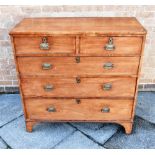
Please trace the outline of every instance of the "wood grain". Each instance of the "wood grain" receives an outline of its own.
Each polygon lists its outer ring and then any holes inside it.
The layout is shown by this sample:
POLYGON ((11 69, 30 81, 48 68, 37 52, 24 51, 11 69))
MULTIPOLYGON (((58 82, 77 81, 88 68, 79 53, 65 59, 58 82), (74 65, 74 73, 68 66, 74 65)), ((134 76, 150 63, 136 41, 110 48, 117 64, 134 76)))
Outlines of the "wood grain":
POLYGON ((129 120, 131 117, 131 112, 133 101, 134 100, 118 100, 98 99, 81 99, 80 105, 76 103, 76 100, 72 99, 26 99, 26 106, 28 117, 29 118, 33 120, 34 118, 34 120, 39 118, 41 120, 66 120, 66 121, 71 119, 74 120, 104 120, 129 120), (109 113, 105 113, 101 112, 101 109, 105 107, 109 107, 110 108, 110 112, 109 113), (54 107, 56 108, 56 112, 49 112, 46 110, 50 107, 54 107))
POLYGON ((19 79, 20 91, 22 98, 27 131, 31 132, 34 125, 39 122, 44 121, 69 122, 67 121, 86 122, 110 122, 117 123, 124 126, 126 133, 130 134, 132 130, 133 120, 135 111, 139 77, 143 54, 146 34, 146 31, 142 25, 133 17, 97 17, 91 17, 87 18, 83 17, 71 17, 66 18, 60 17, 58 18, 27 18, 22 21, 10 31, 11 39, 17 71, 19 79), (110 37, 112 37, 115 49, 111 51, 106 51, 103 47, 107 44, 110 37), (47 38, 49 46, 49 50, 41 50, 40 46, 43 36, 47 38), (43 63, 51 64, 51 69, 45 71, 42 67, 43 63), (103 66, 107 63, 113 63, 113 68, 107 70, 103 66), (56 112, 50 112, 46 110, 53 105, 56 109, 56 112), (47 85, 51 85, 53 89, 49 92, 43 88, 47 85), (101 108, 110 108, 110 112, 106 113, 101 112, 101 108), (111 84, 110 90, 103 89, 105 84, 111 84), (77 56, 80 57, 80 62, 76 61, 77 56), (77 84, 77 78, 81 79, 77 84), (78 98, 80 102, 76 102, 78 98))
POLYGON ((24 96, 29 97, 74 97, 72 98, 81 97, 108 97, 114 97, 112 98, 119 97, 128 97, 132 98, 134 97, 135 87, 136 78, 81 78, 81 83, 76 83, 76 79, 74 78, 63 78, 55 77, 49 78, 45 77, 47 78, 23 78, 21 79, 22 83, 22 87, 24 95, 24 96), (109 83, 113 86, 112 87, 111 90, 103 90, 103 85, 109 83), (55 88, 54 89, 48 92, 44 90, 44 86, 46 86, 47 85, 51 85, 55 88))
POLYGON ((138 91, 138 86, 140 78, 142 64, 144 56, 144 50, 146 38, 146 36, 144 36, 143 39, 142 47, 141 56, 139 62, 138 71, 137 75, 138 73, 138 77, 136 83, 135 92, 134 99, 134 103, 132 113, 132 121, 134 118, 136 105, 137 101, 138 91))
POLYGON ((12 36, 10 37, 11 41, 12 49, 13 51, 13 55, 15 62, 16 71, 18 83, 19 87, 20 95, 22 103, 22 106, 24 114, 25 120, 27 117, 25 106, 25 103, 22 89, 21 88, 21 81, 19 75, 19 68, 17 59, 16 54, 14 42, 14 38, 12 36))
POLYGON ((51 18, 25 18, 23 21, 10 31, 11 36, 12 35, 25 35, 29 34, 34 35, 56 35, 79 34, 77 35, 85 34, 98 35, 96 34, 102 35, 100 34, 109 35, 134 35, 132 34, 138 35, 142 35, 146 34, 146 30, 140 25, 136 18, 132 17, 86 17, 88 18, 82 17, 67 17, 69 18, 63 17, 65 18, 61 17, 55 18, 57 17, 51 18))
POLYGON ((89 54, 96 56, 114 56, 127 55, 125 56, 134 55, 140 55, 141 50, 142 38, 143 37, 112 37, 113 39, 113 43, 115 47, 115 49, 111 51, 108 51, 104 49, 105 45, 108 43, 109 37, 82 37, 80 42, 81 42, 80 50, 80 54, 86 55, 89 54))
POLYGON ((76 57, 18 57, 19 71, 21 75, 53 75, 73 77, 78 76, 91 76, 112 75, 119 76, 122 75, 137 75, 139 61, 139 57, 80 57, 80 63, 76 63, 76 57), (48 70, 44 70, 42 69, 42 65, 43 63, 47 63, 52 65, 52 68, 48 70), (104 64, 111 62, 114 66, 112 69, 104 69, 104 64))
POLYGON ((14 38, 14 42, 16 49, 16 53, 19 54, 30 54, 28 53, 35 54, 68 54, 75 53, 75 37, 66 37, 68 36, 60 37, 47 37, 47 41, 49 45, 49 50, 44 50, 40 49, 40 45, 42 42, 43 35, 42 37, 30 37, 24 36, 26 37, 16 37, 14 38))
POLYGON ((133 122, 122 122, 120 123, 125 129, 125 133, 127 134, 131 134, 132 130, 133 122))
POLYGON ((33 128, 33 126, 37 124, 37 121, 27 121, 25 122, 26 124, 26 131, 28 132, 32 132, 33 128))

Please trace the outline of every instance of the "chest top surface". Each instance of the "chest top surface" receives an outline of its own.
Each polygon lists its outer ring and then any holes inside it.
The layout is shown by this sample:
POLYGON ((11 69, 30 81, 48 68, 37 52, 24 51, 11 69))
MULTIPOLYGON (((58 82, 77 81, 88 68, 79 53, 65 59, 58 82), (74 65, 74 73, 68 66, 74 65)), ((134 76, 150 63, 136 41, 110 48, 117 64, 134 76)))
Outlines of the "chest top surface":
POLYGON ((63 35, 68 34, 104 34, 111 35, 109 34, 117 35, 121 35, 119 34, 126 35, 142 35, 146 34, 146 31, 142 25, 138 22, 136 18, 132 17, 69 17, 61 18, 63 17, 60 17, 56 18, 26 18, 24 19, 11 30, 10 33, 12 35, 17 35, 21 34, 26 35, 41 35, 50 34, 48 35, 61 34, 63 35))

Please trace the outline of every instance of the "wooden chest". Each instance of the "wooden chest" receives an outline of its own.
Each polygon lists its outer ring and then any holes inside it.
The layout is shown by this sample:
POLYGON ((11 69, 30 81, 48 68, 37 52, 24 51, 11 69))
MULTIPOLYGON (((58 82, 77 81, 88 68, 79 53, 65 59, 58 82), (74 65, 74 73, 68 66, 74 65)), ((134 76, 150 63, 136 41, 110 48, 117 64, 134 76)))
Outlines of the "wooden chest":
POLYGON ((26 123, 26 127, 27 131, 31 132, 34 124, 44 121, 61 121, 100 122, 111 122, 120 124, 124 127, 127 134, 131 133, 136 103, 138 81, 140 73, 141 59, 142 59, 146 33, 146 31, 135 18, 94 18, 29 18, 25 19, 14 28, 10 33, 16 63, 16 67, 19 79, 19 83, 26 123))

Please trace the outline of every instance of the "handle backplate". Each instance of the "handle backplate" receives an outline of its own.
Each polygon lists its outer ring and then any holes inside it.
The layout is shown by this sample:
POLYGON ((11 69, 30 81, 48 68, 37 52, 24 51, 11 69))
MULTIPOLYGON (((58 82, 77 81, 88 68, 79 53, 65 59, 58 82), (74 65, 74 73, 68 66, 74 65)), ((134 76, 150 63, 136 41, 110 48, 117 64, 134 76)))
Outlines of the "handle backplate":
POLYGON ((56 108, 53 106, 49 107, 47 109, 48 112, 56 112, 56 108))
POLYGON ((108 62, 104 64, 103 67, 105 69, 112 69, 114 66, 114 64, 110 62, 108 62))
POLYGON ((101 110, 102 113, 109 113, 110 112, 110 108, 108 107, 103 107, 101 110))
POLYGON ((46 37, 43 37, 42 39, 42 43, 40 45, 40 49, 44 50, 48 50, 49 49, 49 45, 46 37))
POLYGON ((113 51, 115 49, 115 45, 113 43, 113 39, 114 38, 110 37, 107 44, 104 46, 104 49, 108 51, 113 51))
POLYGON ((44 70, 48 70, 52 68, 52 64, 48 63, 43 63, 42 66, 43 71, 44 70))
POLYGON ((48 91, 52 91, 54 88, 54 86, 52 85, 48 84, 44 86, 44 90, 48 92, 48 91))
POLYGON ((111 90, 112 88, 112 84, 110 83, 105 83, 107 84, 103 84, 103 90, 111 90))

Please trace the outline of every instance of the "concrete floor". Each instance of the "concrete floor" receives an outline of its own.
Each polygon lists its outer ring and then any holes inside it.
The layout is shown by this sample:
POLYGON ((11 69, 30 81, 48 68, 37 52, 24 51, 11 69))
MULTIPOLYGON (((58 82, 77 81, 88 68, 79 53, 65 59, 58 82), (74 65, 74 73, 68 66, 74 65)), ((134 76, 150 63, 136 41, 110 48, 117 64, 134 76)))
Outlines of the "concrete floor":
POLYGON ((138 149, 147 148, 155 148, 155 92, 140 92, 138 96, 138 104, 137 104, 135 120, 133 129, 133 133, 130 135, 125 135, 123 127, 116 124, 104 123, 43 123, 39 124, 34 127, 34 132, 28 134, 25 130, 25 126, 22 108, 21 105, 20 94, 1 94, 0 97, 0 148, 3 149, 11 148, 14 149, 35 148, 39 148, 66 149, 108 149, 106 148, 115 149, 129 149, 140 148, 138 149))

